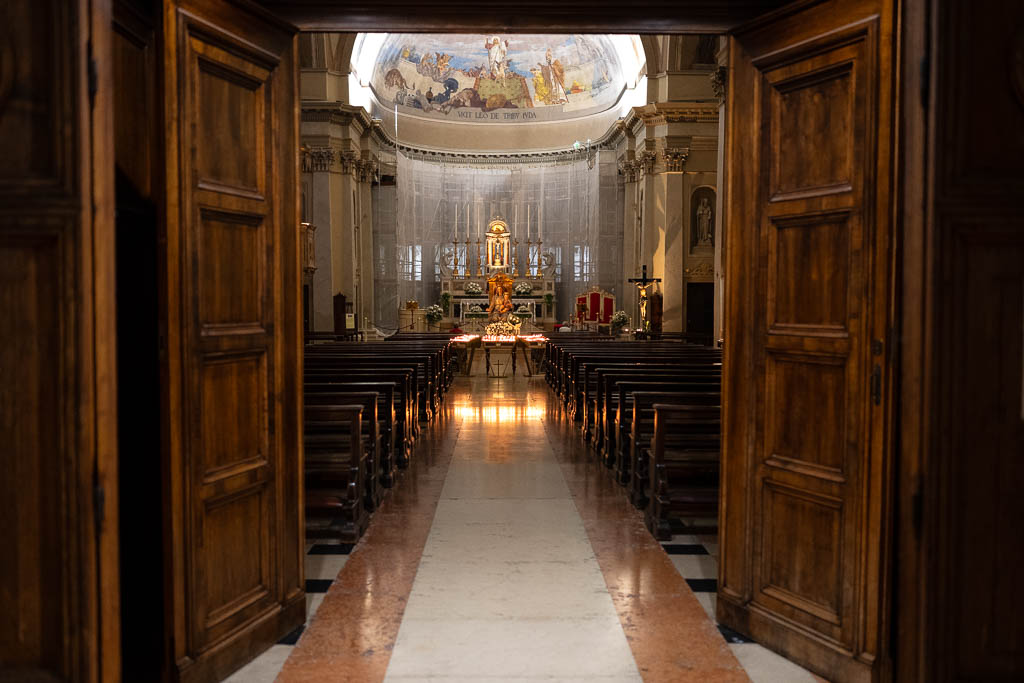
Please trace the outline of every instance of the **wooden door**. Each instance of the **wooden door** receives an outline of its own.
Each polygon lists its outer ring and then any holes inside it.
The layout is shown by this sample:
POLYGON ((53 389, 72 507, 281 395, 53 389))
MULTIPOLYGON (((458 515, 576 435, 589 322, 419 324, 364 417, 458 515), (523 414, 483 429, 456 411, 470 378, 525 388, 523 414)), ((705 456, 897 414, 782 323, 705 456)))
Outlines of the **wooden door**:
POLYGON ((0 540, 0 681, 119 681, 117 561, 116 399, 114 343, 112 157, 110 151, 110 65, 107 59, 109 8, 106 3, 62 0, 7 0, 0 4, 0 205, 0 540))
POLYGON ((714 283, 686 283, 686 324, 685 331, 688 338, 698 342, 710 345, 713 331, 714 302, 714 283))
POLYGON ((219 680, 304 621, 301 500, 301 317, 299 253, 296 38, 294 29, 251 3, 223 0, 169 0, 164 3, 164 93, 166 141, 166 334, 168 349, 165 371, 171 528, 174 655, 181 681, 219 680))
POLYGON ((1024 560, 1024 258, 1024 5, 1014 0, 968 4, 931 1, 911 4, 905 24, 911 28, 906 56, 910 77, 904 126, 907 199, 904 212, 903 293, 899 486, 900 502, 898 558, 898 680, 993 682, 1019 680, 1024 676, 1024 588, 1018 568, 1024 560))
POLYGON ((731 41, 728 116, 730 207, 726 271, 725 426, 723 452, 719 620, 835 682, 878 680, 886 668, 888 493, 889 338, 893 188, 893 140, 894 6, 887 0, 830 0, 790 5, 737 31, 731 41))

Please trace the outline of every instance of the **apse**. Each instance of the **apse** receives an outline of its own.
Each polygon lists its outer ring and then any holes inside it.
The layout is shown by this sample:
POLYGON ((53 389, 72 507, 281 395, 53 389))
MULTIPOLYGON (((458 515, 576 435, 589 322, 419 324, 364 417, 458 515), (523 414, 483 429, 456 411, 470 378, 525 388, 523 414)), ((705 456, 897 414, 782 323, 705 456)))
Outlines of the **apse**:
POLYGON ((413 300, 423 307, 438 302, 444 282, 460 264, 471 280, 478 269, 480 244, 489 221, 506 220, 513 241, 512 256, 524 279, 543 270, 554 283, 552 315, 560 321, 569 317, 572 298, 594 285, 615 293, 622 286, 623 217, 615 156, 601 146, 619 119, 643 98, 646 62, 638 36, 563 34, 360 34, 353 48, 352 73, 367 107, 394 144, 393 156, 385 155, 383 175, 390 181, 377 184, 373 203, 374 319, 382 329, 398 328, 398 311, 413 300))
POLYGON ((485 151, 557 150, 577 139, 597 138, 632 107, 645 104, 645 58, 639 36, 564 34, 359 34, 352 53, 352 92, 396 140, 430 149, 455 149, 485 151))

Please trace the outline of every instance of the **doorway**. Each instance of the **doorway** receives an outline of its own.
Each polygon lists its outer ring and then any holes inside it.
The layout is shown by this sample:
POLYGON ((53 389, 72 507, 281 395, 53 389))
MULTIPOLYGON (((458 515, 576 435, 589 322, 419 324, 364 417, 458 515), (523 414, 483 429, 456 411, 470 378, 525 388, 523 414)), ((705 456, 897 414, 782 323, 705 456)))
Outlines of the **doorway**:
MULTIPOLYGON (((240 82, 246 88, 252 89, 265 86, 260 84, 270 83, 264 77, 262 70, 267 68, 264 62, 260 60, 262 57, 254 59, 252 65, 248 64, 239 66, 232 54, 225 54, 218 50, 218 45, 203 45, 202 50, 204 54, 203 59, 207 63, 218 60, 218 70, 202 73, 198 79, 200 87, 221 88, 230 97, 236 97, 241 100, 245 100, 242 105, 256 104, 263 100, 253 99, 249 101, 245 92, 239 93, 240 88, 236 87, 240 82), (230 87, 210 79, 222 77, 230 71, 232 80, 230 87), (237 72, 245 72, 240 76, 237 72)), ((248 222, 233 222, 229 220, 225 221, 224 216, 233 212, 233 202, 239 202, 243 200, 231 199, 224 201, 223 205, 215 211, 209 211, 208 207, 204 207, 200 212, 206 211, 203 217, 209 219, 212 225, 220 235, 219 242, 209 245, 226 252, 238 250, 231 247, 241 247, 244 252, 248 247, 243 243, 246 238, 246 228, 257 228, 259 220, 250 218, 248 222)), ((709 284, 702 284, 696 283, 688 287, 685 294, 688 315, 687 322, 687 329, 700 334, 711 336, 712 332, 713 287, 709 284)), ((217 314, 222 314, 226 317, 240 311, 223 302, 227 299, 219 300, 212 299, 204 303, 217 314)), ((268 533, 270 542, 284 542, 284 535, 280 538, 273 536, 286 527, 290 527, 289 531, 294 531, 296 527, 293 520, 285 520, 271 529, 263 529, 268 533)), ((226 344, 223 349, 206 349, 222 358, 230 355, 239 356, 239 348, 228 348, 226 344)), ((251 192, 248 196, 241 195, 236 187, 232 193, 222 193, 233 198, 241 197, 255 206, 256 200, 251 192)), ((295 350, 292 346, 284 350, 282 356, 278 356, 276 348, 265 354, 279 359, 283 357, 287 363, 290 357, 289 353, 295 350)), ((197 285, 190 281, 177 284, 181 292, 198 296, 202 294, 186 289, 197 285)), ((242 349, 242 355, 248 355, 252 357, 259 357, 267 350, 255 347, 248 349, 242 349)), ((202 354, 206 351, 201 350, 189 358, 200 364, 208 361, 202 354)), ((249 171, 240 171, 242 177, 226 178, 244 185, 249 179, 245 174, 249 171)), ((297 331, 301 326, 300 309, 296 306, 298 310, 289 312, 297 318, 293 327, 297 331)), ((274 566, 274 570, 279 570, 273 563, 278 561, 277 556, 271 557, 267 555, 265 566, 274 566)), ((254 300, 242 298, 242 303, 247 305, 252 304, 252 310, 257 310, 259 306, 254 300)), ((261 634, 246 644, 251 647, 253 642, 266 642, 265 634, 261 634)), ((218 189, 223 190, 224 185, 218 187, 209 186, 203 189, 214 194, 218 189)), ((208 35, 201 31, 197 31, 197 42, 202 42, 208 35)), ((188 221, 193 220, 188 213, 182 220, 182 231, 188 221)), ((209 132, 203 129, 202 125, 206 123, 216 124, 216 121, 210 122, 200 121, 200 133, 209 132)), ((257 210, 247 206, 246 210, 250 216, 257 214, 257 210)), ((253 424, 253 432, 264 428, 265 424, 253 424)), ((250 388, 256 391, 263 391, 267 387, 254 385, 250 388)), ((212 634, 207 642, 213 643, 220 634, 212 634)), ((300 297, 297 287, 293 303, 299 303, 300 297)), ((264 565, 251 567, 255 573, 264 569, 264 565)), ((295 603, 295 591, 288 594, 288 599, 295 603)), ((219 667, 227 665, 211 665, 209 671, 213 671, 219 667)), ((196 387, 186 386, 183 391, 194 391, 196 387)), ((273 294, 263 301, 272 301, 277 295, 273 294)), ((253 252, 253 259, 262 258, 258 253, 253 252)), ((225 170, 211 167, 205 170, 222 171, 225 170)), ((289 321, 285 321, 284 329, 290 329, 288 325, 289 321)), ((182 143, 183 151, 190 147, 182 143)), ((222 567, 213 566, 214 571, 222 569, 222 567)), ((279 116, 281 112, 273 112, 273 116, 279 116)), ((240 169, 248 169, 248 166, 240 165, 240 169)), ((226 278, 224 285, 232 284, 226 278)), ((283 403, 288 405, 287 394, 283 403)), ((272 269, 273 265, 266 265, 267 269, 272 269)), ((301 378, 301 366, 297 375, 301 378)), ((281 513, 281 509, 275 509, 275 513, 281 513)), ((184 297, 185 304, 191 299, 184 297)), ((188 131, 182 131, 182 136, 186 135, 188 131)), ((203 426, 197 424, 192 426, 198 428, 203 426)), ((300 403, 301 399, 295 398, 296 402, 300 403)), ((273 252, 272 244, 268 251, 273 252)), ((175 581, 185 582, 183 578, 175 581)), ((219 89, 215 92, 223 95, 219 89)), ((237 172, 239 169, 227 169, 237 172)), ((189 229, 196 226, 187 225, 189 229)), ((181 353, 192 353, 188 350, 181 353)), ((251 288, 250 293, 257 290, 251 288)), ((287 579, 295 579, 294 575, 287 579)), ((259 178, 256 180, 265 180, 265 178, 259 178)), ((190 343, 190 340, 185 340, 185 343, 190 343)), ((279 508, 285 508, 284 503, 279 508)), ((213 392, 219 391, 214 387, 213 392)), ((294 437, 295 433, 288 435, 294 437)), ((279 428, 283 423, 278 423, 279 428)), ((184 66, 182 61, 180 68, 184 66)), ((286 276, 292 276, 286 272, 286 276)), ((187 513, 190 511, 178 511, 187 513)), ((187 93, 183 91, 182 96, 187 93)), ((213 17, 218 19, 223 17, 213 17)), ((262 285, 266 283, 256 283, 262 285)), ((180 428, 180 424, 175 427, 180 428)), ((296 584, 292 584, 293 589, 296 584)), ((282 151, 278 150, 275 154, 282 151)))
POLYGON ((686 315, 685 338, 690 342, 708 346, 712 345, 714 315, 714 284, 710 282, 706 283, 697 283, 691 282, 686 284, 686 315))

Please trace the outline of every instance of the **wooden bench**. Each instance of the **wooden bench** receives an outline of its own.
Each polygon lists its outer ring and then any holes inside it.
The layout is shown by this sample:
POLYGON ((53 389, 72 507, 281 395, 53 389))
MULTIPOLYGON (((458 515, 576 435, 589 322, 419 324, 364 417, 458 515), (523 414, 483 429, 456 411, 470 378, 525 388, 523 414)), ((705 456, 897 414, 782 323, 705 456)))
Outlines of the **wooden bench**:
POLYGON ((357 404, 363 406, 363 418, 362 422, 366 454, 366 482, 364 491, 367 501, 367 509, 370 513, 377 509, 387 490, 393 486, 392 454, 388 451, 386 435, 391 433, 390 422, 382 411, 381 396, 377 391, 368 390, 361 391, 351 386, 344 386, 344 390, 333 392, 305 392, 304 397, 305 406, 323 406, 357 404))
POLYGON ((632 461, 631 462, 632 395, 633 391, 716 393, 720 392, 720 381, 716 379, 661 382, 657 381, 637 381, 634 377, 614 382, 617 401, 615 406, 614 421, 610 424, 606 424, 607 436, 607 444, 614 467, 617 481, 624 486, 628 486, 630 482, 632 461))
MULTIPOLYGON (((412 399, 410 395, 411 375, 407 370, 395 369, 363 369, 356 371, 347 370, 322 371, 306 374, 304 385, 305 393, 318 393, 349 390, 346 387, 377 391, 390 396, 391 410, 384 404, 378 412, 380 419, 389 420, 389 430, 394 433, 388 440, 395 466, 403 468, 408 465, 415 439, 413 411, 410 407, 412 399)), ((386 397, 382 401, 389 401, 386 397)))
MULTIPOLYGON (((629 493, 631 501, 638 508, 645 509, 649 501, 650 464, 648 456, 654 436, 655 418, 654 405, 659 404, 677 404, 691 406, 719 406, 721 402, 721 394, 717 391, 693 392, 634 391, 630 398, 632 402, 629 453, 628 457, 630 474, 629 493)), ((716 422, 714 426, 713 436, 716 442, 719 437, 719 428, 716 422)))
POLYGON ((358 404, 347 405, 309 406, 304 408, 305 492, 306 538, 335 538, 352 543, 357 541, 367 526, 368 514, 365 503, 364 487, 366 482, 364 439, 362 424, 363 406, 358 404))
MULTIPOLYGON (((652 446, 649 450, 650 501, 646 508, 645 521, 652 534, 660 540, 668 540, 672 534, 669 522, 671 516, 687 518, 718 518, 719 496, 720 436, 720 406, 655 403, 654 408, 654 434, 652 446)), ((691 529, 695 532, 705 529, 691 529)))
MULTIPOLYGON (((631 379, 641 381, 648 379, 655 381, 686 381, 692 378, 696 381, 701 381, 707 378, 721 378, 718 368, 677 364, 670 366, 666 365, 658 366, 649 365, 629 367, 599 367, 595 372, 595 396, 588 411, 593 413, 593 417, 585 416, 585 422, 592 419, 594 432, 593 446, 607 463, 614 460, 614 451, 609 449, 608 426, 614 422, 614 415, 618 405, 618 397, 614 389, 615 381, 631 379)), ((614 436, 610 441, 614 444, 614 436)))

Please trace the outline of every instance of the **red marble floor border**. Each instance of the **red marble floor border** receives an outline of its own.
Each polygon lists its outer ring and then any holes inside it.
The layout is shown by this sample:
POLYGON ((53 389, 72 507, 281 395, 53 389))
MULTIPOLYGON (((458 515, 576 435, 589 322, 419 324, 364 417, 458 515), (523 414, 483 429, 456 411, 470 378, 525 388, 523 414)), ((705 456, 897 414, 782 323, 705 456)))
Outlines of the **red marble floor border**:
POLYGON ((398 480, 382 506, 373 516, 368 529, 353 551, 275 680, 279 683, 329 683, 347 681, 374 683, 384 678, 441 493, 458 436, 458 427, 449 398, 436 420, 422 432, 409 468, 398 480))
POLYGON ((556 398, 550 397, 546 425, 548 436, 583 522, 640 673, 646 682, 745 682, 750 680, 725 641, 661 546, 646 529, 641 513, 630 503, 623 490, 576 435, 556 398))

